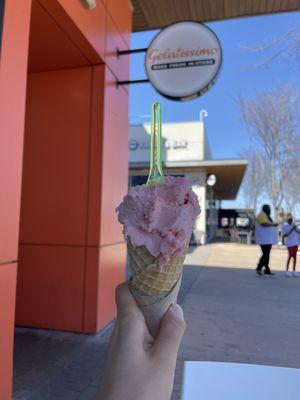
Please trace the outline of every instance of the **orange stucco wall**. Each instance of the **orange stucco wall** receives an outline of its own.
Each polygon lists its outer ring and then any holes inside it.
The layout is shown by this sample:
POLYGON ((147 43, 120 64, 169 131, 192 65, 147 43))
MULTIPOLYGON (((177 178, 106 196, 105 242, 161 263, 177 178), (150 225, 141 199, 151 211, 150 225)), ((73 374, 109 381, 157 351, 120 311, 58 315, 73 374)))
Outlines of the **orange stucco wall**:
POLYGON ((0 396, 1 400, 10 400, 11 398, 12 377, 13 359, 13 342, 14 326, 15 304, 16 277, 17 267, 17 263, 9 264, 1 264, 0 267, 0 361, 0 396))
POLYGON ((30 1, 22 2, 17 10, 12 1, 6 1, 5 6, 1 56, 0 65, 0 180, 1 184, 0 197, 0 262, 9 262, 17 259, 18 245, 19 217, 21 182, 23 134, 26 88, 27 63, 30 13, 30 1))
POLYGON ((86 10, 80 0, 36 0, 23 2, 15 8, 13 0, 6 0, 0 75, 0 184, 0 225, 5 228, 0 230, 0 309, 5 305, 6 313, 0 315, 0 353, 6 363, 0 365, 0 399, 7 400, 11 398, 12 354, 16 277, 17 272, 16 324, 28 326, 86 332, 96 332, 113 319, 115 311, 114 300, 114 289, 125 277, 126 250, 120 227, 116 222, 115 209, 127 189, 128 153, 128 88, 116 87, 116 80, 129 79, 129 57, 116 58, 115 49, 128 49, 131 26, 131 8, 127 0, 98 0, 95 10, 86 10), (23 145, 24 137, 24 162, 22 171, 23 145), (20 232, 19 254, 18 237, 20 232), (21 208, 20 231, 19 218, 21 208))
POLYGON ((12 374, 13 339, 13 332, 15 309, 15 293, 17 270, 17 265, 19 218, 21 183, 23 132, 25 108, 26 83, 30 9, 30 1, 22 2, 17 6, 17 10, 13 1, 6 1, 5 6, 1 56, 0 65, 0 190, 0 316, 0 396, 1 400, 11 400, 12 374))

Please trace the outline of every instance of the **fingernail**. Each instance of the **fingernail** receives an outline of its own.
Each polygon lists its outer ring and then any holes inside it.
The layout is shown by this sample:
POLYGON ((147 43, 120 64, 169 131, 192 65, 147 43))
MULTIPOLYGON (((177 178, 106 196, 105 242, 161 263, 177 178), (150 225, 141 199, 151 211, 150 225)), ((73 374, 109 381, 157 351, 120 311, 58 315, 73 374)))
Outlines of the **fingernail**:
POLYGON ((172 304, 170 308, 170 311, 175 314, 181 318, 183 318, 183 311, 181 307, 177 304, 172 304))

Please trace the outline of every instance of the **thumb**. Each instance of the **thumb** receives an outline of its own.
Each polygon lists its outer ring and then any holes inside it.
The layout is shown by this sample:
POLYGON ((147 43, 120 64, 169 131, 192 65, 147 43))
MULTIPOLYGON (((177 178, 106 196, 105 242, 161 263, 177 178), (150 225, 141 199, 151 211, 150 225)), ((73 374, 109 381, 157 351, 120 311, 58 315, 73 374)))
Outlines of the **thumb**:
POLYGON ((152 350, 156 357, 160 359, 160 362, 165 362, 168 364, 176 362, 178 350, 185 330, 186 325, 184 320, 182 308, 177 304, 172 304, 169 308, 162 321, 160 329, 156 340, 152 350))
POLYGON ((115 327, 114 331, 118 338, 118 342, 123 344, 127 349, 132 348, 138 349, 143 347, 146 329, 145 320, 143 315, 131 293, 128 282, 125 282, 117 287, 116 292, 116 297, 117 315, 115 327))

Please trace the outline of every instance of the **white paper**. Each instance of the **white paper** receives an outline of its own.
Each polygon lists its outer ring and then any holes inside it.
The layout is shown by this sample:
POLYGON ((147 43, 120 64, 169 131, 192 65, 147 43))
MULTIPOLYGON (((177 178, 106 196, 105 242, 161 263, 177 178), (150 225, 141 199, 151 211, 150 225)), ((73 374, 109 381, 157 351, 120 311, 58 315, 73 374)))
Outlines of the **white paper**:
POLYGON ((182 400, 285 400, 300 400, 300 370, 298 369, 256 365, 228 363, 208 362, 185 362, 182 400))

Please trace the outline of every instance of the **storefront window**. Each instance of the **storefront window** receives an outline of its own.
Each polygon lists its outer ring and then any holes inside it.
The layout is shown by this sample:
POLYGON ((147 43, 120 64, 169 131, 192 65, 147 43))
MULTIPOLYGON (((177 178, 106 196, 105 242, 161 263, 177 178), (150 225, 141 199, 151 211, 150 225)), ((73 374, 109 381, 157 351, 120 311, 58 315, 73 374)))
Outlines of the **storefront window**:
MULTIPOLYGON (((146 175, 140 175, 138 176, 130 176, 129 179, 129 186, 136 186, 145 184, 147 182, 148 176, 146 175)), ((184 177, 184 175, 182 174, 172 174, 172 176, 177 177, 184 177)))

